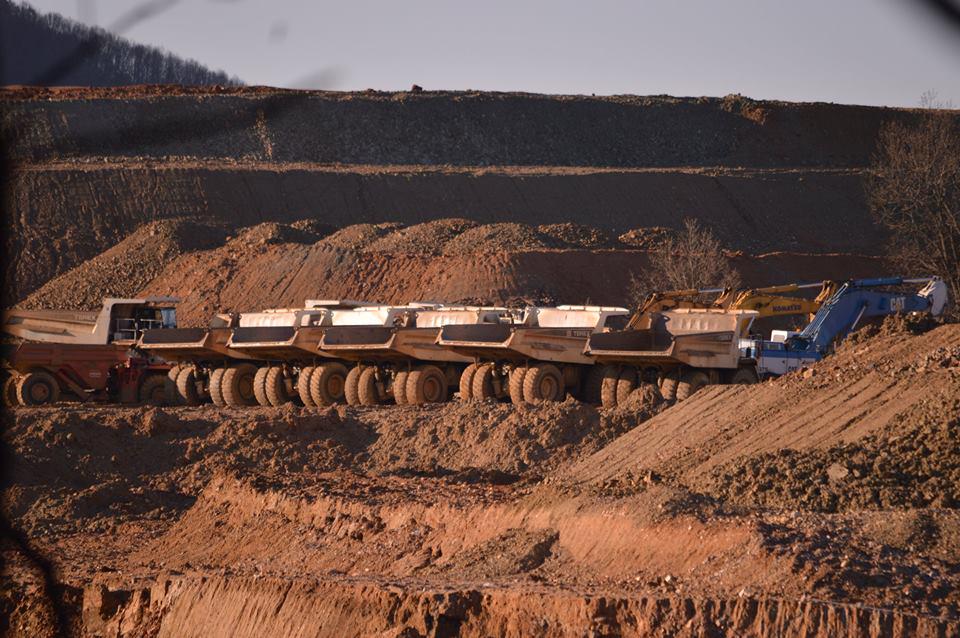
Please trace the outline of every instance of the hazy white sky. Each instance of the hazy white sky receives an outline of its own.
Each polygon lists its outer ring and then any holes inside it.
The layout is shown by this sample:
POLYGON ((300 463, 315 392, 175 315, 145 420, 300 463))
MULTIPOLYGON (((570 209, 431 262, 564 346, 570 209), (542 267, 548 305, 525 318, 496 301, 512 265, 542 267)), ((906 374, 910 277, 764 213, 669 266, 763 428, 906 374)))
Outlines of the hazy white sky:
MULTIPOLYGON (((121 33, 131 40, 160 47, 240 77, 246 84, 335 89, 406 89, 415 83, 427 89, 519 90, 546 93, 711 95, 739 93, 756 98, 915 106, 924 90, 936 90, 941 98, 960 105, 960 30, 950 31, 914 0, 631 0, 487 0, 480 2, 445 0, 341 0, 152 0, 158 12, 121 33)), ((132 0, 28 0, 35 8, 109 28, 140 3, 132 0)))

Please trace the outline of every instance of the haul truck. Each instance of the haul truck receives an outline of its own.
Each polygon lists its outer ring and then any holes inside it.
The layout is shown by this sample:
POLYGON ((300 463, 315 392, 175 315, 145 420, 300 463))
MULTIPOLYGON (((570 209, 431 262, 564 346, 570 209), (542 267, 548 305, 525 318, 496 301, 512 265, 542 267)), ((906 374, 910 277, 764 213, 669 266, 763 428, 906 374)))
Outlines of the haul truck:
POLYGON ((629 313, 628 309, 619 307, 562 305, 555 307, 529 307, 518 317, 499 323, 468 325, 445 325, 440 330, 437 343, 443 347, 473 360, 460 377, 460 395, 462 400, 508 398, 515 404, 563 400, 568 390, 589 402, 600 402, 599 368, 594 366, 595 361, 582 352, 590 335, 625 326, 629 313))
POLYGON ((81 401, 106 401, 163 403, 165 380, 171 365, 142 353, 135 347, 144 330, 170 330, 176 327, 175 306, 179 299, 171 297, 149 297, 144 298, 107 298, 99 311, 29 310, 14 309, 2 312, 2 329, 11 341, 1 346, 4 371, 3 398, 6 406, 53 404, 65 395, 81 401))
POLYGON ((306 406, 320 406, 343 402, 346 398, 347 365, 354 362, 320 347, 325 334, 348 330, 392 330, 396 324, 404 322, 407 313, 429 307, 422 304, 405 306, 383 306, 351 301, 308 302, 312 309, 271 310, 260 313, 245 313, 228 341, 228 347, 257 359, 257 368, 253 378, 254 395, 259 404, 276 406, 297 399, 306 406))
POLYGON ((445 402, 451 394, 450 389, 460 387, 461 373, 473 362, 472 358, 442 347, 436 342, 443 326, 482 326, 499 324, 508 314, 507 309, 490 307, 425 307, 421 305, 406 308, 360 309, 356 313, 399 312, 394 320, 386 320, 382 326, 360 325, 349 327, 344 326, 325 331, 319 345, 320 352, 355 362, 346 379, 345 393, 347 402, 352 405, 375 405, 392 398, 398 405, 445 402))
POLYGON ((258 390, 265 393, 265 388, 256 388, 257 374, 262 359, 270 360, 269 349, 284 349, 283 340, 276 331, 288 334, 296 327, 314 327, 330 311, 330 307, 349 307, 352 302, 308 301, 303 309, 281 309, 250 313, 216 315, 208 328, 182 328, 174 330, 147 330, 141 337, 139 347, 146 351, 154 353, 176 363, 168 377, 167 390, 171 401, 183 405, 198 405, 208 399, 218 406, 248 406, 258 404, 258 390), (268 328, 270 342, 269 347, 257 352, 255 341, 245 344, 250 347, 237 347, 231 344, 234 334, 239 330, 242 335, 249 333, 248 328, 268 328), (265 322, 272 325, 257 325, 265 322))
POLYGON ((742 361, 739 341, 748 335, 753 320, 760 314, 755 310, 742 310, 678 308, 672 310, 645 313, 633 321, 630 329, 589 335, 584 354, 602 366, 601 402, 604 407, 612 407, 623 401, 641 382, 656 382, 666 400, 683 400, 705 385, 712 383, 752 383, 758 379, 751 363, 742 361))

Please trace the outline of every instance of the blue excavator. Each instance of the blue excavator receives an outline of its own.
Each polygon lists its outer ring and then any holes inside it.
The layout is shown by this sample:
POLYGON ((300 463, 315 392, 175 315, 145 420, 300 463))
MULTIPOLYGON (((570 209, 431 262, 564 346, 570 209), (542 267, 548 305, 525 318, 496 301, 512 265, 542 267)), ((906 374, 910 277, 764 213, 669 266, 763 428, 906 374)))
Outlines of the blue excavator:
POLYGON ((809 324, 799 333, 774 331, 771 340, 741 339, 742 358, 755 360, 758 378, 777 376, 815 363, 831 351, 835 345, 868 320, 897 314, 922 313, 937 317, 941 315, 947 302, 947 285, 938 277, 912 278, 893 277, 846 281, 818 310, 809 324), (920 291, 912 293, 900 290, 904 285, 926 284, 920 291))

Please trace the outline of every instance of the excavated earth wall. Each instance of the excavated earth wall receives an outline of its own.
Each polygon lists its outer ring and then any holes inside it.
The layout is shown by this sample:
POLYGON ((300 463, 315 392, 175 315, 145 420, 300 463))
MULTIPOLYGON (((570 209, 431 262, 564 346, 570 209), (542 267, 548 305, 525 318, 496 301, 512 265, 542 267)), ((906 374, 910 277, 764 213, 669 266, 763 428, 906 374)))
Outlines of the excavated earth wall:
POLYGON ((334 226, 360 222, 399 221, 407 224, 457 215, 485 222, 585 223, 617 233, 643 226, 678 227, 685 216, 702 219, 732 248, 752 252, 774 251, 879 253, 883 239, 868 213, 862 184, 880 126, 886 121, 916 121, 918 111, 819 104, 759 102, 743 98, 594 97, 482 93, 335 93, 283 91, 262 88, 198 90, 174 87, 131 87, 123 89, 7 89, 0 93, 3 154, 12 172, 3 194, 5 252, 10 255, 4 277, 4 305, 14 304, 48 280, 103 252, 146 221, 194 215, 239 224, 312 218, 334 226))

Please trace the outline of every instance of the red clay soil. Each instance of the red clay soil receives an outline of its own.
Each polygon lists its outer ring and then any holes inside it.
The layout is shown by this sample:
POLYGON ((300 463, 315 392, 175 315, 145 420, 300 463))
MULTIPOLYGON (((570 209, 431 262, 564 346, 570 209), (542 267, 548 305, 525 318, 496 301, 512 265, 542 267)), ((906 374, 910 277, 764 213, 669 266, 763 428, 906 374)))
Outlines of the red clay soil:
POLYGON ((409 225, 461 216, 482 223, 521 223, 533 226, 573 223, 591 225, 614 238, 637 227, 680 227, 684 217, 695 217, 715 231, 727 247, 756 254, 771 251, 878 254, 885 238, 874 225, 866 205, 861 173, 846 170, 816 169, 765 172, 748 169, 681 169, 677 170, 537 168, 533 171, 511 167, 478 168, 297 166, 278 163, 252 165, 170 160, 156 166, 103 163, 29 166, 12 171, 4 202, 3 237, 6 254, 18 256, 7 264, 4 282, 5 305, 14 304, 44 283, 112 247, 145 223, 178 216, 244 227, 266 221, 289 223, 308 218, 338 228, 360 223, 378 224, 396 221, 409 225))
POLYGON ((60 600, 60 618, 85 635, 257 636, 266 635, 336 636, 349 634, 402 636, 493 635, 944 636, 960 632, 960 547, 956 455, 960 421, 960 329, 952 324, 918 335, 896 325, 854 339, 810 372, 755 386, 707 390, 672 408, 599 410, 575 402, 526 408, 490 403, 420 407, 266 409, 63 407, 14 410, 4 441, 11 451, 3 512, 54 568, 55 587, 48 587, 23 552, 6 545, 3 608, 9 635, 45 635, 59 619, 50 599, 60 600))
MULTIPOLYGON (((157 294, 181 296, 180 321, 186 325, 205 325, 214 312, 301 305, 306 298, 358 298, 396 304, 419 300, 502 304, 522 299, 538 303, 597 303, 619 305, 631 303, 631 280, 650 263, 646 251, 628 248, 590 248, 603 233, 585 226, 552 228, 553 237, 539 228, 518 224, 481 225, 463 220, 442 220, 400 228, 390 224, 348 226, 333 233, 306 220, 292 224, 267 223, 235 230, 229 236, 222 225, 179 220, 143 226, 109 251, 52 280, 17 305, 26 308, 97 308, 103 297, 112 295, 157 294), (190 229, 188 234, 166 231, 158 235, 158 228, 190 229), (154 245, 156 237, 170 238, 154 245), (536 244, 562 247, 544 249, 536 244)), ((855 255, 812 255, 781 253, 754 256, 732 253, 730 259, 748 285, 870 276, 883 272, 884 264, 878 258, 855 255)))

